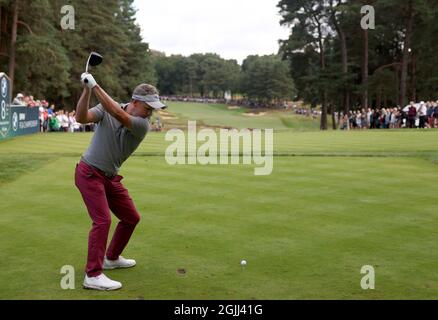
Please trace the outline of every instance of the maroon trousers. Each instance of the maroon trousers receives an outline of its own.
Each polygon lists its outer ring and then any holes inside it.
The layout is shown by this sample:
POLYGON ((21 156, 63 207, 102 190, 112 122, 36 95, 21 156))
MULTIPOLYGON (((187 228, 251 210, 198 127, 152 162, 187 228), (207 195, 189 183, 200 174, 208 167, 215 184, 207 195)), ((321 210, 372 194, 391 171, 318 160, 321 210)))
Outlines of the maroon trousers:
POLYGON ((75 184, 81 193, 89 214, 92 220, 92 228, 89 234, 88 247, 88 256, 86 268, 86 272, 89 277, 94 277, 100 275, 103 269, 103 262, 106 250, 106 255, 109 260, 117 260, 119 256, 127 245, 132 234, 140 219, 140 217, 129 194, 127 189, 122 185, 121 181, 123 177, 119 175, 112 178, 108 178, 99 170, 82 161, 76 165, 75 178, 75 184), (106 249, 109 230, 110 230, 111 220, 110 209, 120 221, 118 224, 111 242, 107 250, 106 249))

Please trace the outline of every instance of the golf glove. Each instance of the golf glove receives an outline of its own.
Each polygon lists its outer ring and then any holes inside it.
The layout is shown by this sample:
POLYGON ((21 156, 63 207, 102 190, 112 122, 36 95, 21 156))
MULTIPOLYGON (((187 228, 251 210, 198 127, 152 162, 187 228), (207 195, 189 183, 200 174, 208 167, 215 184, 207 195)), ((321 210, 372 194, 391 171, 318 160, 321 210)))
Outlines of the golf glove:
POLYGON ((91 74, 87 73, 83 73, 81 76, 81 81, 84 85, 90 87, 88 88, 93 89, 97 84, 94 78, 91 74))

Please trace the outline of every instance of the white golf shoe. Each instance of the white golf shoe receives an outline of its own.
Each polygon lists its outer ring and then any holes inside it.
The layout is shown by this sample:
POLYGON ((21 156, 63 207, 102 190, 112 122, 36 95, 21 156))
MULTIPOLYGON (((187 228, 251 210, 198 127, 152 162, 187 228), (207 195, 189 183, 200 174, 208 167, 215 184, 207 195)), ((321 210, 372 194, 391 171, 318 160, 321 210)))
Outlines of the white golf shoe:
POLYGON ((106 291, 116 290, 121 288, 122 284, 119 282, 111 280, 102 273, 98 276, 94 277, 88 277, 86 274, 83 285, 85 289, 90 289, 106 291))
POLYGON ((106 270, 110 270, 120 268, 128 268, 133 267, 136 265, 136 261, 132 259, 125 259, 124 257, 120 256, 119 256, 118 260, 113 260, 115 261, 109 260, 105 257, 104 262, 103 269, 106 270))

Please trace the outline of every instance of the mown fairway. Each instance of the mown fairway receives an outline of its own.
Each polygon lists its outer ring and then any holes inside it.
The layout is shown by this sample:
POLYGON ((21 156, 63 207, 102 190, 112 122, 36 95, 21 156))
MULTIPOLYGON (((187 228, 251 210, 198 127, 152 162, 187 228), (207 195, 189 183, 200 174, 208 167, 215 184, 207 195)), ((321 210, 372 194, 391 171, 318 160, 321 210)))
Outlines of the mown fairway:
MULTIPOLYGON (((82 290, 82 284, 88 233, 91 223, 80 195, 74 184, 74 167, 91 139, 91 134, 50 134, 30 136, 0 142, 0 299, 409 299, 438 299, 438 293, 438 146, 438 131, 301 132, 284 129, 274 134, 274 170, 271 176, 254 177, 254 166, 169 166, 164 160, 164 152, 169 142, 164 141, 164 133, 151 133, 122 169, 123 180, 142 215, 142 219, 124 255, 136 259, 138 264, 134 269, 109 271, 107 275, 123 283, 124 288, 118 292, 106 293, 82 290), (63 291, 60 287, 60 268, 65 265, 73 265, 76 271, 76 290, 63 291), (362 265, 373 265, 376 272, 376 290, 363 291, 360 286, 362 265), (245 258, 249 264, 243 269, 238 263, 245 258), (177 274, 180 268, 186 269, 186 275, 177 274)), ((223 121, 215 122, 209 125, 224 125, 223 121)), ((295 119, 295 126, 300 126, 299 119, 295 119)), ((186 106, 194 110, 201 106, 186 106)))
POLYGON ((271 128, 278 131, 283 130, 287 130, 306 131, 319 129, 319 120, 295 114, 291 111, 287 112, 282 111, 270 112, 264 112, 263 110, 251 111, 242 107, 213 104, 214 105, 206 104, 189 103, 173 102, 168 102, 169 108, 172 113, 172 117, 165 120, 168 126, 187 126, 187 121, 197 121, 198 126, 208 126, 242 128, 271 128))

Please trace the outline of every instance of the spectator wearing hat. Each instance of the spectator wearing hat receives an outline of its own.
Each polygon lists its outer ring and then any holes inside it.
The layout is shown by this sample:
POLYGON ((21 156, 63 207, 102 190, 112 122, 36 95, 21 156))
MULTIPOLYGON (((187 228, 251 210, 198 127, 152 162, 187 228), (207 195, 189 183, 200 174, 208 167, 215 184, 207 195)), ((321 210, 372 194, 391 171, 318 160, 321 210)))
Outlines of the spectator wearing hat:
POLYGON ((13 101, 13 104, 16 105, 25 105, 24 99, 24 95, 20 93, 19 92, 13 101))

